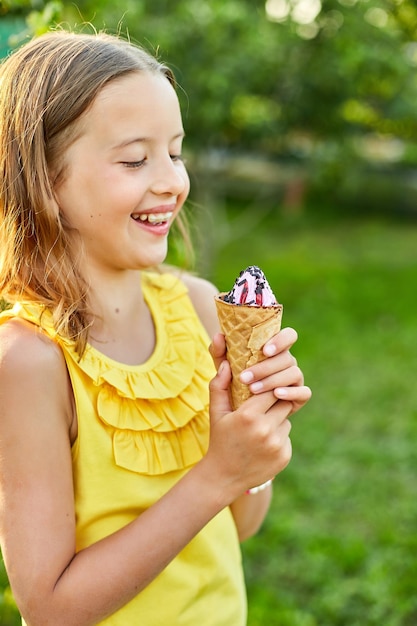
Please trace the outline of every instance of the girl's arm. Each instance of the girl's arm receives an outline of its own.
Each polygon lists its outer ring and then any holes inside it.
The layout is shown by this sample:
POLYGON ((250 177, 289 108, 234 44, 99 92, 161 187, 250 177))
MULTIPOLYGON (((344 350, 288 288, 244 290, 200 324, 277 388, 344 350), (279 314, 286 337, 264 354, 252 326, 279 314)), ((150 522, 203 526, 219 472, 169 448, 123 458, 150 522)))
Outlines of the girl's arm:
POLYGON ((249 487, 263 482, 280 471, 289 462, 290 450, 286 444, 287 418, 291 408, 289 403, 278 403, 271 392, 250 398, 239 411, 229 412, 228 388, 231 374, 226 363, 210 384, 211 430, 209 449, 204 458, 161 499, 126 527, 76 554, 71 452, 71 436, 74 418, 71 389, 64 360, 57 346, 30 325, 16 320, 0 326, 0 541, 8 575, 17 604, 28 626, 91 626, 118 610, 148 585, 216 514, 234 501, 249 487))

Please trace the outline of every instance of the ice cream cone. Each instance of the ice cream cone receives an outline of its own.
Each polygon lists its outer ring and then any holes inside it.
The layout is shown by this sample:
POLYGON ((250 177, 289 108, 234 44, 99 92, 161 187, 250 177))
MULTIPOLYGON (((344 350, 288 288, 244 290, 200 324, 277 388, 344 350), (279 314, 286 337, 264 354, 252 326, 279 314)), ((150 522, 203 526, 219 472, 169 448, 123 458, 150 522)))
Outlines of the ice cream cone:
POLYGON ((283 307, 280 303, 269 307, 259 307, 247 305, 237 305, 226 302, 221 298, 226 294, 219 294, 215 299, 221 329, 226 338, 227 352, 227 358, 231 367, 232 375, 231 395, 232 405, 235 410, 251 395, 248 385, 240 382, 239 375, 245 368, 255 364, 265 358, 262 349, 266 342, 280 330, 283 307))

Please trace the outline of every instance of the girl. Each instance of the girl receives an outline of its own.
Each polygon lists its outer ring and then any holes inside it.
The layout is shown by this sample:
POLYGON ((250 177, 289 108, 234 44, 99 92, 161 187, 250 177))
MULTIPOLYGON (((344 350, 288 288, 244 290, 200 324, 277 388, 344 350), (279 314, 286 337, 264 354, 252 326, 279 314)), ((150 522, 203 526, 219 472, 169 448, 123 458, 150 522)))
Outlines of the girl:
POLYGON ((269 507, 270 487, 247 494, 248 489, 268 481, 285 468, 291 456, 289 416, 309 400, 310 392, 289 350, 297 338, 294 330, 285 328, 263 348, 269 358, 241 374, 255 393, 236 411, 231 410, 228 390, 231 378, 223 337, 218 331, 213 299, 216 289, 205 281, 185 274, 154 270, 166 259, 168 234, 187 197, 190 185, 180 152, 184 133, 172 72, 142 50, 115 37, 55 32, 35 39, 9 57, 0 68, 0 293, 12 306, 0 316, 0 544, 17 605, 27 626, 143 625, 238 626, 245 624, 246 610, 239 542, 257 531, 269 507))

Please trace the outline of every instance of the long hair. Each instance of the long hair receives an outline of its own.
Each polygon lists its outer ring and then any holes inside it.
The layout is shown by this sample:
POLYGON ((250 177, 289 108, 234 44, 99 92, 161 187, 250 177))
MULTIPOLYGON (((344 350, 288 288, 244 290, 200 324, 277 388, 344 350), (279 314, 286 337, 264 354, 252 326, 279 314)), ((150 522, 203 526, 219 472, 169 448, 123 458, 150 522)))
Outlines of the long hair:
MULTIPOLYGON (((0 295, 9 302, 27 300, 42 304, 52 313, 56 330, 61 335, 75 341, 76 348, 81 356, 87 342, 90 316, 87 303, 87 287, 78 268, 80 261, 70 243, 68 226, 58 213, 53 198, 53 188, 65 175, 64 152, 80 134, 80 118, 87 111, 102 88, 111 81, 130 73, 141 71, 160 73, 175 87, 175 80, 171 70, 141 48, 120 38, 105 34, 77 34, 58 30, 38 37, 17 50, 0 65, 0 295)), ((184 230, 180 222, 179 231, 184 230)))

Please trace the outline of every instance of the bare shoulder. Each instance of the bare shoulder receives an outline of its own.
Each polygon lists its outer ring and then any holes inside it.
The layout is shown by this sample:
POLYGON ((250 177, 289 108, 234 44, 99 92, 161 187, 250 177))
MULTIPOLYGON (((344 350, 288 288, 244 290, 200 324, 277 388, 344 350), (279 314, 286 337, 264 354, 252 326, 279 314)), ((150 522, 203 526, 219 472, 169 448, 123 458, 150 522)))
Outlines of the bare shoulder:
POLYGON ((39 374, 57 374, 65 366, 63 356, 58 346, 36 327, 28 322, 21 320, 12 320, 0 326, 0 369, 2 376, 12 377, 16 374, 30 374, 35 376, 39 374))
MULTIPOLYGON (((54 403, 61 406, 67 420, 71 420, 71 408, 69 379, 64 357, 59 347, 35 326, 23 320, 12 320, 0 326, 0 391, 3 403, 13 403, 18 401, 22 406, 26 402, 29 408, 38 398, 41 404, 54 403)), ((6 410, 3 415, 7 414, 6 410)))
POLYGON ((189 291, 190 298, 199 317, 206 329, 211 339, 215 333, 219 332, 219 326, 214 301, 214 296, 218 293, 218 289, 209 281, 200 277, 185 272, 178 275, 189 291))
POLYGON ((205 279, 190 273, 183 272, 179 275, 181 279, 187 287, 192 298, 197 297, 197 298, 202 297, 214 298, 214 297, 218 292, 218 290, 213 283, 205 279))

